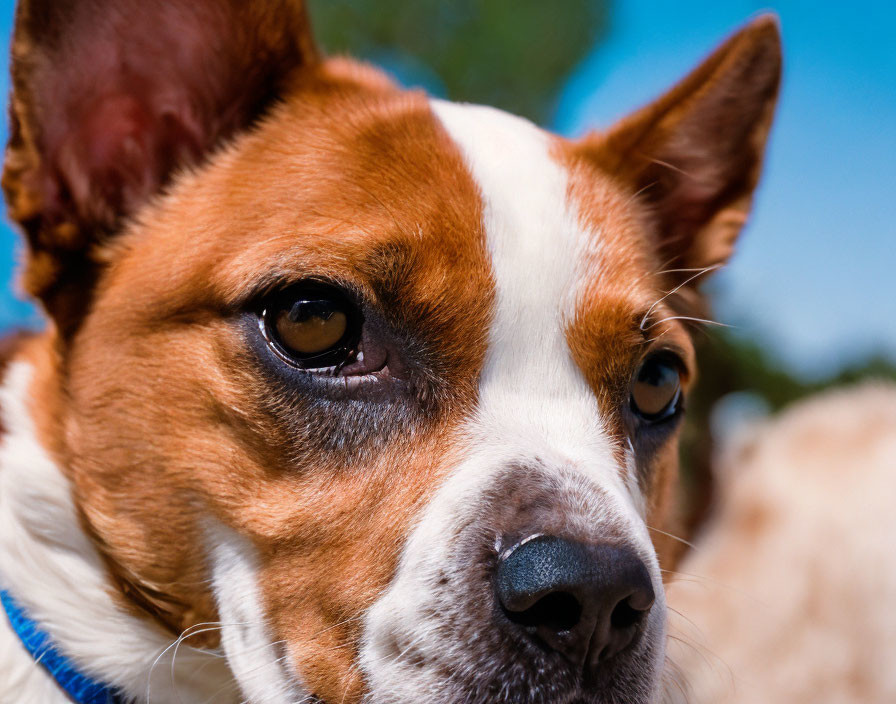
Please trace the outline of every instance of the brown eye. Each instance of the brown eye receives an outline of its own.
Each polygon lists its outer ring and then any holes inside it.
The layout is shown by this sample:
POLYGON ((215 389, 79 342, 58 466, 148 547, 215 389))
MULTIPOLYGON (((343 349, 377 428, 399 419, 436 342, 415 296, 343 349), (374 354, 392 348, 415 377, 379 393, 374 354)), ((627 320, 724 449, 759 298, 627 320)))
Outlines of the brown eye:
POLYGON ((301 356, 314 356, 326 352, 343 339, 347 328, 347 318, 344 312, 325 307, 316 311, 317 306, 302 302, 289 311, 279 311, 275 326, 281 343, 289 350, 301 356))
POLYGON ((634 378, 631 391, 631 405, 633 410, 646 420, 655 421, 670 417, 678 410, 681 398, 681 385, 680 366, 673 357, 664 353, 647 358, 641 365, 634 378))
POLYGON ((322 369, 342 366, 352 361, 360 338, 362 319, 359 310, 338 291, 321 287, 299 290, 280 295, 266 307, 261 316, 265 335, 277 353, 292 363, 306 369, 322 369))

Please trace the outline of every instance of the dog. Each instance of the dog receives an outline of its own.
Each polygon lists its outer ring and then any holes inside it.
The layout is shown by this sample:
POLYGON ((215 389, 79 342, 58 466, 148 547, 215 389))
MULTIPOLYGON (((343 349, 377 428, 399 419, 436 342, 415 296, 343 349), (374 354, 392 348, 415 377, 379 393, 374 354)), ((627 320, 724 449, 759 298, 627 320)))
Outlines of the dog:
POLYGON ((749 210, 778 91, 782 53, 775 19, 764 16, 743 27, 670 92, 607 130, 569 141, 491 108, 445 102, 402 88, 372 66, 319 54, 303 6, 294 0, 21 0, 12 45, 11 125, 3 181, 9 212, 25 234, 21 285, 46 311, 47 329, 10 347, 0 392, 4 433, 0 455, 0 582, 7 614, 0 629, 0 700, 22 704, 73 701, 208 702, 643 704, 663 697, 666 611, 661 567, 671 568, 671 508, 677 473, 677 434, 696 372, 687 321, 700 306, 697 285, 728 258, 749 210))
POLYGON ((893 640, 896 618, 888 606, 896 596, 896 574, 890 566, 891 537, 896 529, 892 508, 893 460, 896 455, 896 385, 876 382, 852 388, 835 390, 795 405, 780 416, 744 430, 724 445, 719 462, 720 503, 693 550, 679 567, 684 576, 670 585, 667 598, 674 609, 670 624, 670 659, 678 666, 683 702, 690 704, 758 704, 766 702, 790 702, 794 704, 882 704, 896 700, 896 679, 891 664, 896 656, 893 640))

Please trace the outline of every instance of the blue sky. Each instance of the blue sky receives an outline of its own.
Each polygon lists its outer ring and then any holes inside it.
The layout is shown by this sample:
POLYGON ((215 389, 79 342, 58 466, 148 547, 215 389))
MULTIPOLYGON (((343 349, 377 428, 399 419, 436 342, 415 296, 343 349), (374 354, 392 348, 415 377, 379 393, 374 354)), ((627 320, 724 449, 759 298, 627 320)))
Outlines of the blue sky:
MULTIPOLYGON (((23 324, 36 324, 37 318, 32 306, 20 300, 10 292, 12 287, 7 284, 14 278, 14 264, 20 252, 17 236, 4 222, 0 221, 0 332, 14 325, 23 324)), ((14 3, 10 0, 0 0, 0 54, 2 65, 0 72, 0 95, 7 96, 9 88, 7 61, 14 3)), ((0 141, 5 145, 7 137, 6 111, 5 106, 0 121, 0 141)))
MULTIPOLYGON (((572 136, 606 124, 664 91, 736 26, 761 10, 771 8, 781 16, 786 66, 780 109, 753 217, 730 268, 716 280, 719 319, 735 324, 741 333, 763 340, 792 370, 812 376, 876 351, 896 359, 896 28, 896 3, 722 2, 663 2, 631 0, 613 3, 610 36, 583 61, 560 90, 554 128, 572 136)), ((31 307, 7 294, 0 294, 0 328, 35 319, 31 307)), ((0 225, 0 278, 11 280, 17 239, 8 227, 0 225)), ((6 57, 13 5, 12 0, 0 0, 0 52, 6 57)), ((5 67, 0 82, 3 95, 9 90, 5 67)), ((5 143, 5 124, 0 135, 5 143)))

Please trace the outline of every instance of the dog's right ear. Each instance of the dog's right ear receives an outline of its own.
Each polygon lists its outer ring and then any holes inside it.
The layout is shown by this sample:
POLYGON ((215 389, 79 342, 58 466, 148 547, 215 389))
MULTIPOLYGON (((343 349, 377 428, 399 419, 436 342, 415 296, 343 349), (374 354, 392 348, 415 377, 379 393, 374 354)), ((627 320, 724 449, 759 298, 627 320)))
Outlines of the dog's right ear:
POLYGON ((694 278, 694 271, 714 268, 727 261, 748 214, 761 167, 765 145, 772 122, 781 77, 782 59, 778 22, 772 15, 760 16, 729 38, 689 75, 667 93, 613 126, 609 131, 586 137, 579 147, 584 158, 627 185, 649 212, 652 220, 658 261, 676 274, 672 281, 694 278))
POLYGON ((176 169, 194 165, 225 139, 253 124, 270 106, 297 70, 317 61, 303 0, 22 0, 17 10, 11 62, 13 93, 3 183, 11 217, 22 225, 29 243, 23 278, 25 291, 39 298, 62 331, 71 330, 83 313, 96 270, 96 249, 166 183, 176 169))

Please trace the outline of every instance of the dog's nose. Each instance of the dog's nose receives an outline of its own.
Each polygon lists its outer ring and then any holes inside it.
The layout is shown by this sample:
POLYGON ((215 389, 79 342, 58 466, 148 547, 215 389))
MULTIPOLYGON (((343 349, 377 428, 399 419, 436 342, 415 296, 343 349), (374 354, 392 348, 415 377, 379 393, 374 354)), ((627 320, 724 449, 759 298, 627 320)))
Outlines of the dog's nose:
POLYGON ((608 544, 586 544, 549 536, 537 536, 522 542, 501 557, 496 574, 497 597, 506 615, 511 621, 563 655, 578 668, 592 673, 599 663, 633 644, 642 631, 642 626, 655 598, 652 581, 646 567, 632 550, 608 544))

